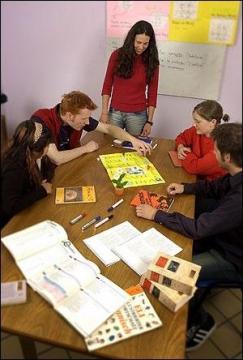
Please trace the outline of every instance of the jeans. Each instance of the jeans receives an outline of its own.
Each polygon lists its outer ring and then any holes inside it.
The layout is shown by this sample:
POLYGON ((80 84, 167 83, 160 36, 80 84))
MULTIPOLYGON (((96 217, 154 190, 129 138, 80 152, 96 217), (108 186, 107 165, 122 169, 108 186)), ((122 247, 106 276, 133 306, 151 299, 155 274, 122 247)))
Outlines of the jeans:
MULTIPOLYGON (((242 277, 234 265, 229 262, 220 255, 214 248, 209 251, 194 255, 192 259, 192 262, 201 266, 202 267, 199 275, 198 282, 201 281, 213 280, 216 282, 227 283, 238 282, 242 281, 242 277)), ((207 315, 205 311, 202 306, 202 304, 205 299, 208 292, 207 288, 198 288, 193 297, 189 302, 188 325, 188 329, 195 324, 203 322, 207 315)))
POLYGON ((138 112, 121 112, 121 111, 110 108, 109 115, 110 120, 112 124, 117 126, 125 130, 132 135, 136 136, 140 135, 147 120, 147 112, 146 110, 138 112))

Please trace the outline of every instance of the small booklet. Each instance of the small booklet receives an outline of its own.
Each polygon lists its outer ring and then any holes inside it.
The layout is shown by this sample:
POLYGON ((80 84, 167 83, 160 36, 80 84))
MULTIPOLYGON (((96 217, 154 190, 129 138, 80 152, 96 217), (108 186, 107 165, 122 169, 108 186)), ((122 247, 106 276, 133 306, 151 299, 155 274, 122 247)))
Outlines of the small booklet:
POLYGON ((85 203, 96 202, 96 195, 94 186, 77 186, 75 187, 60 187, 56 188, 56 194, 55 203, 57 204, 78 203, 85 203))
POLYGON ((131 300, 116 312, 100 327, 90 336, 85 338, 85 340, 88 350, 91 351, 124 340, 128 338, 157 328, 162 326, 162 323, 145 293, 140 285, 136 285, 126 289, 126 292, 131 295, 131 300))
POLYGON ((178 167, 182 167, 182 163, 180 159, 178 159, 177 151, 171 150, 172 151, 168 151, 169 155, 174 166, 178 167))
MULTIPOLYGON (((113 141, 113 145, 117 147, 120 147, 126 149, 134 149, 132 143, 129 141, 125 141, 117 139, 114 139, 113 141)), ((145 142, 151 145, 152 145, 153 139, 149 137, 143 136, 136 136, 136 138, 145 142)))
POLYGON ((134 206, 136 206, 142 204, 147 204, 155 208, 161 210, 166 211, 168 212, 172 205, 174 201, 174 198, 151 192, 144 190, 140 190, 132 200, 130 204, 134 206))
POLYGON ((101 275, 100 270, 96 264, 84 258, 68 239, 67 234, 62 226, 50 220, 47 220, 23 230, 7 236, 1 239, 3 243, 13 256, 19 268, 24 275, 29 285, 51 304, 56 311, 61 315, 80 333, 84 336, 88 336, 94 331, 116 311, 126 303, 130 298, 128 294, 114 283, 101 275))

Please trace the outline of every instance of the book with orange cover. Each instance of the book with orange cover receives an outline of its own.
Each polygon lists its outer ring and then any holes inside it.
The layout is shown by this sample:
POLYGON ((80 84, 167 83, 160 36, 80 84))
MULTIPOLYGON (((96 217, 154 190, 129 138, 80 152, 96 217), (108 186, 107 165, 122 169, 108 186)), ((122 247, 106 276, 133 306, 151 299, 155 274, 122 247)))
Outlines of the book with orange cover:
POLYGON ((92 186, 84 186, 64 187, 57 187, 56 190, 55 203, 58 204, 79 203, 85 203, 96 202, 96 197, 95 188, 92 184, 92 186))
POLYGON ((182 167, 182 163, 180 159, 178 159, 177 151, 172 150, 167 152, 169 153, 169 154, 172 162, 174 166, 178 167, 182 167))
POLYGON ((149 192, 145 190, 140 190, 132 200, 130 204, 131 205, 136 206, 142 204, 147 204, 157 209, 165 211, 169 211, 169 210, 172 205, 174 201, 174 198, 151 192, 149 192))

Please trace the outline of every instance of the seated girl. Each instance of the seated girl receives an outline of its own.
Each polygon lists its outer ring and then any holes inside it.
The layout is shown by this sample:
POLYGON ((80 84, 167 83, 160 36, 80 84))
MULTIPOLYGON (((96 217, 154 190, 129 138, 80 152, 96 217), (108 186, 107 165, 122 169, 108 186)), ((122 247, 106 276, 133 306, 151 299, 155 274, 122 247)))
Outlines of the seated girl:
MULTIPOLYGON (((36 201, 50 194, 52 190, 49 173, 49 179, 47 179, 47 167, 43 168, 45 172, 45 178, 43 178, 42 173, 37 164, 37 160, 40 159, 46 155, 51 138, 49 130, 41 124, 32 120, 28 120, 19 124, 8 147, 3 155, 2 162, 1 180, 2 184, 1 191, 1 220, 0 222, 1 228, 16 214, 32 204, 36 201)), ((47 164, 48 160, 43 163, 47 164)))
POLYGON ((211 100, 207 100, 198 104, 193 110, 192 114, 194 125, 181 133, 175 139, 178 158, 182 160, 182 167, 189 173, 198 175, 198 178, 211 180, 226 174, 225 170, 219 166, 214 153, 214 148, 213 141, 210 136, 212 131, 221 121, 221 119, 226 122, 230 119, 227 114, 223 115, 223 110, 221 106, 218 102, 211 100))

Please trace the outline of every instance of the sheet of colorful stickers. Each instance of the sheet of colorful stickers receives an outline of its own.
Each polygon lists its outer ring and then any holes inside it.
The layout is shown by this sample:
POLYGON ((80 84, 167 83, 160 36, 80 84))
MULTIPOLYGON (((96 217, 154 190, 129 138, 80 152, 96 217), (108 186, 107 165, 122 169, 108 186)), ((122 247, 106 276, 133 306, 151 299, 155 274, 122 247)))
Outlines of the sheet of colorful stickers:
POLYGON ((117 311, 102 325, 91 335, 85 338, 85 340, 88 350, 91 351, 126 339, 127 338, 146 332, 162 326, 162 323, 142 288, 139 284, 125 290, 131 295, 131 299, 121 308, 117 311))

